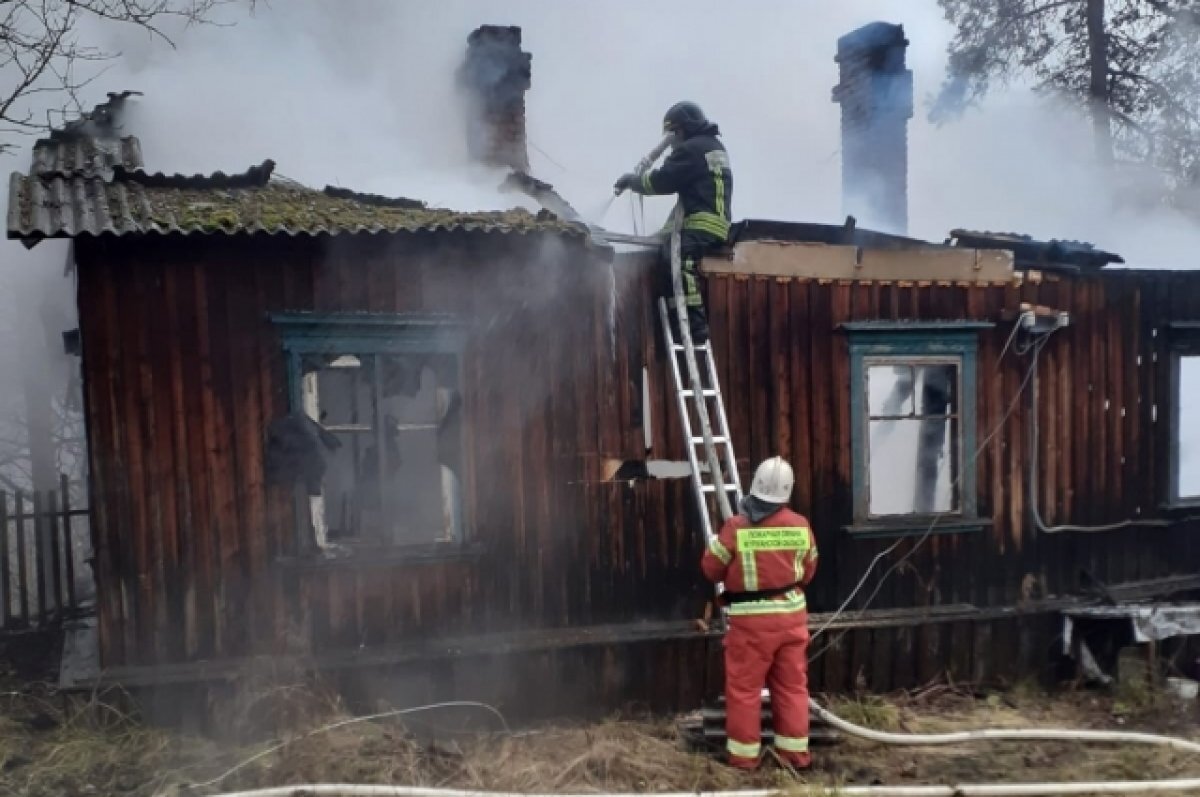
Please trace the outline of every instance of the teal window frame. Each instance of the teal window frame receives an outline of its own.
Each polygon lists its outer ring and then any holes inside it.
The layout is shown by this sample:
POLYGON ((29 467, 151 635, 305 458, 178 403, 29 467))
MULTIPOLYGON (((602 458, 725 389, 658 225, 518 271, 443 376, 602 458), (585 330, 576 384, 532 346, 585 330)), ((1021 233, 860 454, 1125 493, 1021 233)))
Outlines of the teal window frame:
MULTIPOLYGON (((453 355, 456 359, 458 388, 461 392, 465 383, 464 354, 467 343, 467 329, 455 315, 407 313, 400 314, 287 312, 269 314, 268 318, 279 333, 286 362, 289 405, 293 411, 303 408, 302 357, 314 354, 380 356, 403 354, 453 355)), ((384 544, 389 548, 410 551, 456 548, 466 544, 470 537, 471 520, 465 500, 461 508, 461 539, 425 542, 392 542, 384 544)), ((311 524, 307 502, 296 495, 296 535, 301 541, 307 537, 306 523, 311 524)), ((382 428, 378 393, 375 401, 376 415, 374 429, 382 428)), ((465 449, 466 439, 459 442, 465 449)))
POLYGON ((992 323, 975 321, 913 322, 870 321, 842 324, 849 342, 851 423, 853 520, 847 530, 866 536, 889 536, 925 532, 934 518, 939 518, 935 531, 941 533, 978 530, 989 522, 978 515, 977 470, 975 459, 978 419, 978 336, 980 331, 992 327, 992 323), (869 409, 867 395, 867 367, 887 361, 918 364, 923 360, 934 362, 952 360, 958 365, 959 388, 958 393, 959 440, 962 475, 958 486, 959 508, 953 512, 871 515, 870 510, 869 409))

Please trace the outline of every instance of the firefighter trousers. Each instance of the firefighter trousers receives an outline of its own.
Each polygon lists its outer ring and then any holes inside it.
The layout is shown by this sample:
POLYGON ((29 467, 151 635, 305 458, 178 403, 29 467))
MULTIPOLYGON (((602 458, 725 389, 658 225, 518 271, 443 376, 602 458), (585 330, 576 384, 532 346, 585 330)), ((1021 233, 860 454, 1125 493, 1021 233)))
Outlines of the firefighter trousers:
POLYGON ((796 623, 794 617, 778 618, 787 622, 777 627, 765 625, 766 617, 755 617, 752 623, 739 625, 736 618, 732 620, 725 638, 725 678, 727 747, 731 766, 751 769, 756 767, 761 753, 761 693, 764 686, 770 690, 775 747, 779 756, 793 766, 805 768, 810 765, 808 745, 809 721, 809 698, 807 678, 807 652, 809 637, 806 623, 796 623))
MULTIPOLYGON (((705 280, 700 268, 700 263, 704 256, 724 245, 724 241, 704 232, 684 229, 681 233, 681 278, 689 322, 689 327, 694 343, 699 346, 709 340, 709 328, 703 296, 705 280)), ((669 245, 664 252, 666 267, 663 274, 662 294, 673 302, 673 287, 671 283, 669 245)), ((670 312, 672 327, 678 339, 674 312, 670 312)))

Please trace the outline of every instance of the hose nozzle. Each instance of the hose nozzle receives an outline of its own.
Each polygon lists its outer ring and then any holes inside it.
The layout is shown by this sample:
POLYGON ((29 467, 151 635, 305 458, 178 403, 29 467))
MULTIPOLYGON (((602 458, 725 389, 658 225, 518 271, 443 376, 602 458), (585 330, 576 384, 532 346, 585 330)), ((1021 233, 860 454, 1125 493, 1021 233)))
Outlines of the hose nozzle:
MULTIPOLYGON (((640 160, 634 170, 634 174, 641 176, 652 166, 671 145, 674 140, 674 134, 667 133, 660 141, 647 155, 640 160)), ((623 193, 623 189, 618 188, 613 191, 618 196, 623 193)))

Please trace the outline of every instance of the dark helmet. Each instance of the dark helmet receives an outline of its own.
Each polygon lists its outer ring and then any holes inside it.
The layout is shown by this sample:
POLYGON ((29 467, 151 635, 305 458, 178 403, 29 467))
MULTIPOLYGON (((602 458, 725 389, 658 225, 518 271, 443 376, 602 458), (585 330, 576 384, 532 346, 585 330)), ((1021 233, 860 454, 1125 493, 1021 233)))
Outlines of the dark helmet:
POLYGON ((689 137, 707 128, 710 123, 699 106, 693 102, 683 101, 672 106, 664 115, 663 124, 664 133, 678 132, 685 137, 689 137))

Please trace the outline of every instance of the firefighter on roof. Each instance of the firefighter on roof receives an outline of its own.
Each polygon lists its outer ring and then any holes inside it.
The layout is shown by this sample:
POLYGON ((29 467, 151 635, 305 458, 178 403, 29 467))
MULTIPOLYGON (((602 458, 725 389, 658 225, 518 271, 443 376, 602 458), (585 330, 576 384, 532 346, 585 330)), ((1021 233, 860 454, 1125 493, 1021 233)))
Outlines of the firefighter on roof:
POLYGON ((672 151, 660 168, 640 175, 629 173, 622 176, 614 186, 618 193, 627 189, 643 195, 677 194, 684 214, 681 242, 682 278, 693 342, 699 346, 708 340, 708 326, 703 301, 699 264, 704 255, 726 244, 730 227, 733 180, 728 155, 718 137, 720 133, 717 125, 709 121, 696 103, 680 101, 666 112, 663 122, 664 133, 673 136, 672 151))
POLYGON ((794 482, 792 468, 779 456, 762 462, 755 474, 750 494, 743 500, 739 514, 729 519, 704 553, 701 564, 705 576, 714 583, 723 581, 727 590, 722 596, 729 613, 729 627, 725 640, 727 761, 734 766, 753 770, 761 755, 761 692, 765 685, 770 691, 776 753, 795 768, 808 768, 811 762, 808 746, 809 712, 807 677, 807 605, 803 587, 811 581, 817 566, 817 544, 807 519, 787 508, 794 482))

